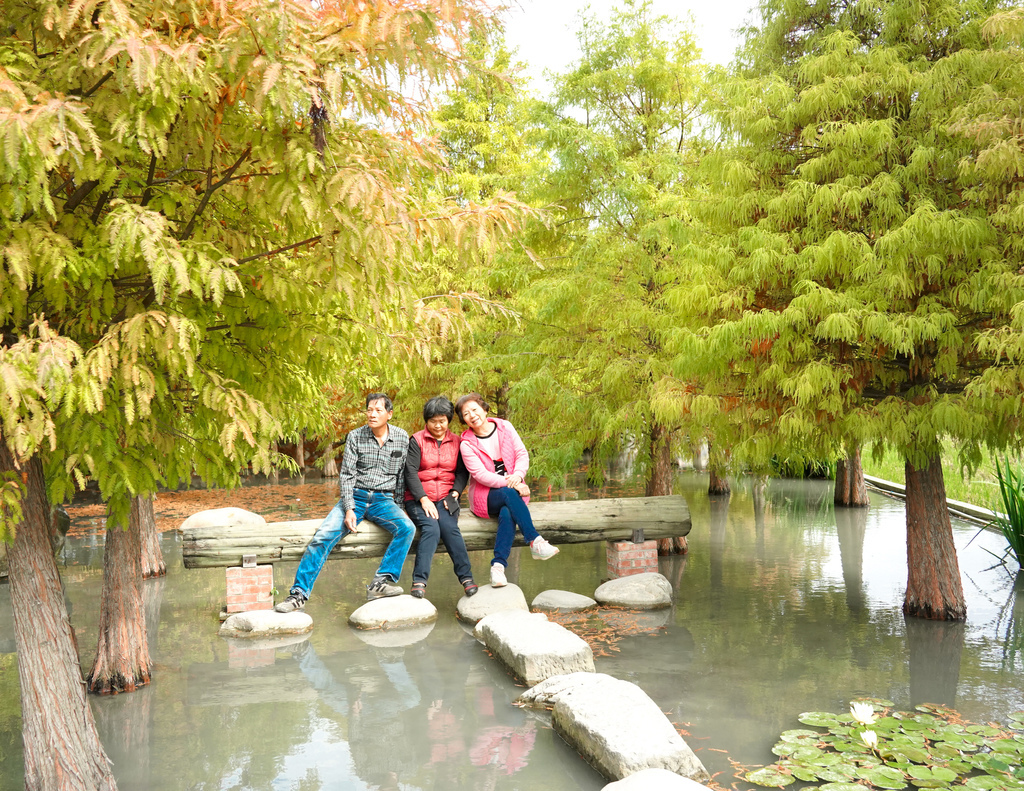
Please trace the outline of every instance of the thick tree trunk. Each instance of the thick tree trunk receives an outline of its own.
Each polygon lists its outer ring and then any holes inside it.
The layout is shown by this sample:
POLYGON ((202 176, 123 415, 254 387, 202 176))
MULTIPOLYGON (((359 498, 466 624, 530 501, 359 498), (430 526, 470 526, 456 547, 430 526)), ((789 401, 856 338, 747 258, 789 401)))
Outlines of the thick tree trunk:
MULTIPOLYGON (((671 432, 656 423, 652 427, 650 439, 651 468, 646 485, 645 496, 662 496, 671 494, 673 481, 671 451, 671 432)), ((687 552, 687 543, 685 537, 671 537, 658 539, 658 555, 681 554, 687 552)))
POLYGON ((709 481, 708 494, 713 496, 718 495, 729 495, 731 491, 727 478, 720 476, 717 469, 713 466, 709 466, 709 481))
POLYGON ((333 443, 328 446, 326 453, 326 459, 324 467, 324 478, 329 481, 333 481, 339 474, 338 466, 335 457, 335 449, 333 443))
POLYGON ((166 575, 166 565, 163 557, 155 522, 154 506, 152 497, 147 495, 140 495, 132 498, 130 519, 138 522, 139 528, 141 548, 141 574, 143 580, 166 575))
POLYGON ((19 471, 23 482, 23 519, 9 553, 10 589, 17 646, 21 699, 26 791, 117 790, 107 756, 100 742, 82 679, 75 637, 66 611, 63 589, 52 550, 49 514, 41 463, 35 458, 18 471, 2 437, 0 437, 0 472, 19 471))
POLYGON ((834 505, 844 507, 869 507, 869 502, 861 459, 861 450, 858 444, 845 459, 838 459, 835 480, 834 505))
POLYGON ((299 432, 296 442, 295 453, 295 460, 298 466, 299 474, 304 475, 306 466, 305 461, 304 432, 299 432))
POLYGON ((946 497, 940 456, 935 454, 924 469, 917 469, 909 462, 905 464, 908 577, 908 582, 903 610, 905 615, 940 620, 966 620, 966 608, 952 531, 946 504, 946 497))
POLYGON ((145 614, 140 588, 141 572, 141 546, 138 520, 129 519, 128 530, 122 530, 117 525, 107 527, 104 551, 104 575, 100 606, 99 638, 95 662, 87 678, 89 692, 101 694, 113 694, 132 691, 149 683, 151 666, 146 633, 145 614))

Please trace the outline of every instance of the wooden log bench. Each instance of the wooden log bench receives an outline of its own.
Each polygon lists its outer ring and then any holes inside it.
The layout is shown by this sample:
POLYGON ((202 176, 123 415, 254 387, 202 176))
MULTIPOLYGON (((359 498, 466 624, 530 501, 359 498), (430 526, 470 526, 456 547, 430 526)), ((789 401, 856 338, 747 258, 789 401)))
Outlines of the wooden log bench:
MULTIPOLYGON (((536 529, 554 545, 600 541, 631 541, 686 536, 691 528, 690 516, 683 496, 666 496, 560 501, 533 501, 529 505, 536 529)), ((184 566, 188 568, 230 567, 243 565, 243 556, 255 556, 256 563, 263 564, 299 560, 322 520, 274 522, 260 525, 198 527, 181 531, 184 566)), ((333 559, 382 557, 392 536, 365 519, 357 531, 339 542, 329 557, 333 559)), ((493 548, 497 525, 497 519, 479 519, 463 508, 459 518, 459 526, 469 551, 493 548)), ((516 545, 524 545, 517 531, 516 545)))

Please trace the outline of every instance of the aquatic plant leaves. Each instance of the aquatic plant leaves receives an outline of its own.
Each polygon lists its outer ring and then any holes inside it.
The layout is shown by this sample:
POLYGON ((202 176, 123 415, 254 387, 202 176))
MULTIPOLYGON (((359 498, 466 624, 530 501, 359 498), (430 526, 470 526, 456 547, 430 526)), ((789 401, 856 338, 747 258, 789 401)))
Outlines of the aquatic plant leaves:
POLYGON ((794 776, 781 772, 777 768, 769 766, 746 773, 745 778, 747 781, 761 786, 777 788, 781 788, 792 784, 795 780, 794 776))
POLYGON ((917 712, 890 712, 876 707, 877 720, 867 727, 845 713, 803 712, 798 719, 802 724, 822 728, 824 732, 802 729, 786 730, 772 751, 781 758, 777 765, 748 772, 745 778, 760 785, 781 788, 797 780, 810 783, 820 779, 822 786, 802 791, 865 791, 866 786, 892 791, 907 788, 908 784, 918 789, 940 789, 944 791, 1024 791, 1024 731, 1024 712, 1012 716, 1009 728, 965 723, 957 713, 939 706, 917 706, 917 712))
POLYGON ((847 716, 841 719, 840 716, 830 712, 804 712, 797 717, 798 721, 804 724, 820 727, 830 728, 835 725, 839 725, 844 722, 849 722, 851 718, 847 716))
POLYGON ((903 772, 895 768, 883 766, 863 767, 857 771, 857 777, 879 788, 892 789, 900 789, 905 788, 907 784, 905 776, 903 772))

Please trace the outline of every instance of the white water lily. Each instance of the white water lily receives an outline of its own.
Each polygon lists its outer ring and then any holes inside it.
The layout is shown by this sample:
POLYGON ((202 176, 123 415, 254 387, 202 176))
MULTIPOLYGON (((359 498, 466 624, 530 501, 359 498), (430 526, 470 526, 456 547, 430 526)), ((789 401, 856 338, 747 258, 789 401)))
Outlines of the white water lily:
POLYGON ((876 720, 876 716, 872 704, 864 702, 853 702, 850 706, 850 710, 854 720, 864 725, 872 725, 876 720))
POLYGON ((878 738, 877 733, 871 730, 867 730, 862 732, 860 737, 863 743, 872 750, 876 749, 878 744, 878 738))

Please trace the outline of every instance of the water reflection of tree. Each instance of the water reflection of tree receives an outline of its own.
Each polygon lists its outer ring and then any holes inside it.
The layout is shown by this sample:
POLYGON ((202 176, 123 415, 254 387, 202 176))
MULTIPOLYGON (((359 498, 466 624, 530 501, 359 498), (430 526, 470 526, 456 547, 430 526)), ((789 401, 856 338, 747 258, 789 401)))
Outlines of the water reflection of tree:
POLYGON ((909 658, 910 696, 912 705, 927 703, 955 707, 956 698, 966 626, 964 622, 936 621, 908 616, 905 620, 909 658))
POLYGON ((841 558, 847 605, 852 612, 861 612, 865 606, 865 596, 863 586, 863 547, 868 513, 868 509, 857 507, 835 507, 834 512, 841 558))
POLYGON ((1002 633, 1002 653, 1000 669, 1011 673, 1018 671, 1018 664, 1024 669, 1024 570, 1020 570, 1015 577, 1008 599, 1001 608, 996 624, 996 634, 1002 633))

